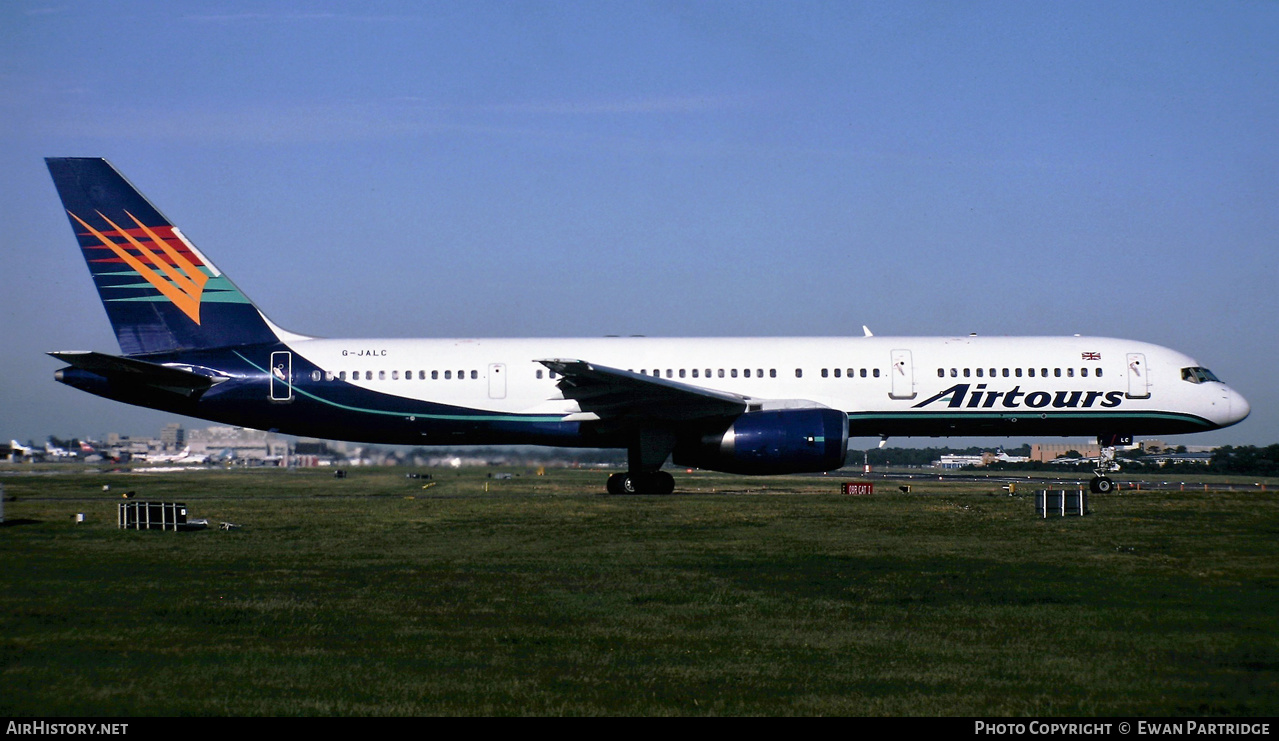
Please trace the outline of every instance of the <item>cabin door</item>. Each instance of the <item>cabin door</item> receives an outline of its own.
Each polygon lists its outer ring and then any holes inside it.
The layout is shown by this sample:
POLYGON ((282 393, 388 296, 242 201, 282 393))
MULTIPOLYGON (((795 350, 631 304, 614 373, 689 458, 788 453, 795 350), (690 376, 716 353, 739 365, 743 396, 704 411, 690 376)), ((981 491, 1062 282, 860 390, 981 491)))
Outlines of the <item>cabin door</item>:
POLYGON ((1148 370, 1144 353, 1130 353, 1126 355, 1127 363, 1128 389, 1127 398, 1150 398, 1148 370))
POLYGON ((493 363, 488 365, 489 398, 494 399, 504 399, 506 396, 506 371, 505 364, 497 363, 493 363))
POLYGON ((289 402, 293 400, 291 361, 291 352, 285 351, 279 351, 271 353, 270 384, 270 400, 274 402, 289 402))
POLYGON ((891 379, 891 388, 890 397, 894 399, 910 399, 915 397, 912 357, 911 350, 891 350, 891 365, 889 372, 891 379))

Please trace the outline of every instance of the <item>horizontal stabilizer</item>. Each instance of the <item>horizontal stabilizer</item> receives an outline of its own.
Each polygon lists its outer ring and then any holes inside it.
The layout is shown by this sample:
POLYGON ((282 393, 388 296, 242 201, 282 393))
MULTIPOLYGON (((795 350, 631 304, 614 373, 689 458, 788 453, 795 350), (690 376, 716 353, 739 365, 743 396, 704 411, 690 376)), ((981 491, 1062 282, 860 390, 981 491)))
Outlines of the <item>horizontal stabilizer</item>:
POLYGON ((88 351, 63 351, 47 353, 75 368, 108 378, 172 390, 190 394, 206 390, 222 379, 145 361, 88 351))

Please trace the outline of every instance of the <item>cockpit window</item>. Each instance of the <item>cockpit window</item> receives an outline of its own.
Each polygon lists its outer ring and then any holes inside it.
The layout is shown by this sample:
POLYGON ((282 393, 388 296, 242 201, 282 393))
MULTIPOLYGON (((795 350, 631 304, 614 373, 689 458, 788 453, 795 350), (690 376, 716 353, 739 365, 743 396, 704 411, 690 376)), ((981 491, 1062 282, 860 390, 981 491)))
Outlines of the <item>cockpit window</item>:
POLYGON ((1210 370, 1200 367, 1189 367, 1181 369, 1182 379, 1189 382, 1197 384, 1207 382, 1221 382, 1210 370))

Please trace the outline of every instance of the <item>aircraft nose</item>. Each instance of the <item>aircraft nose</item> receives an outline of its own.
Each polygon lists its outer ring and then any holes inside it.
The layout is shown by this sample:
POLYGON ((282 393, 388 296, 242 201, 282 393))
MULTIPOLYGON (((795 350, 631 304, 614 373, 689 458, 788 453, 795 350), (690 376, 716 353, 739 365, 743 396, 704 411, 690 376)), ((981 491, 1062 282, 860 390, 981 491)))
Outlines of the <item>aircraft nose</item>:
POLYGON ((1233 424, 1243 420, 1249 415, 1251 410, 1250 405, 1246 399, 1240 394, 1232 389, 1227 389, 1228 407, 1228 417, 1227 424, 1233 424))

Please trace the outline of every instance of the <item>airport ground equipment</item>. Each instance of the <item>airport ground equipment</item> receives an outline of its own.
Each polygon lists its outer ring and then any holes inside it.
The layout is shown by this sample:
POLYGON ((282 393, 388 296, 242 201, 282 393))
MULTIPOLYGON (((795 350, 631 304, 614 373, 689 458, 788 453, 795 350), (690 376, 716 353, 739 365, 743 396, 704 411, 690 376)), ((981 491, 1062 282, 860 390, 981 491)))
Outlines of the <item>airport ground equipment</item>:
POLYGON ((142 501, 133 500, 118 502, 118 528, 141 530, 145 529, 174 530, 200 529, 192 523, 188 523, 187 508, 184 503, 142 501))
POLYGON ((1074 491, 1066 490, 1041 490, 1036 493, 1036 513, 1045 518, 1050 515, 1063 516, 1071 515, 1082 516, 1088 513, 1088 493, 1081 488, 1074 491))

